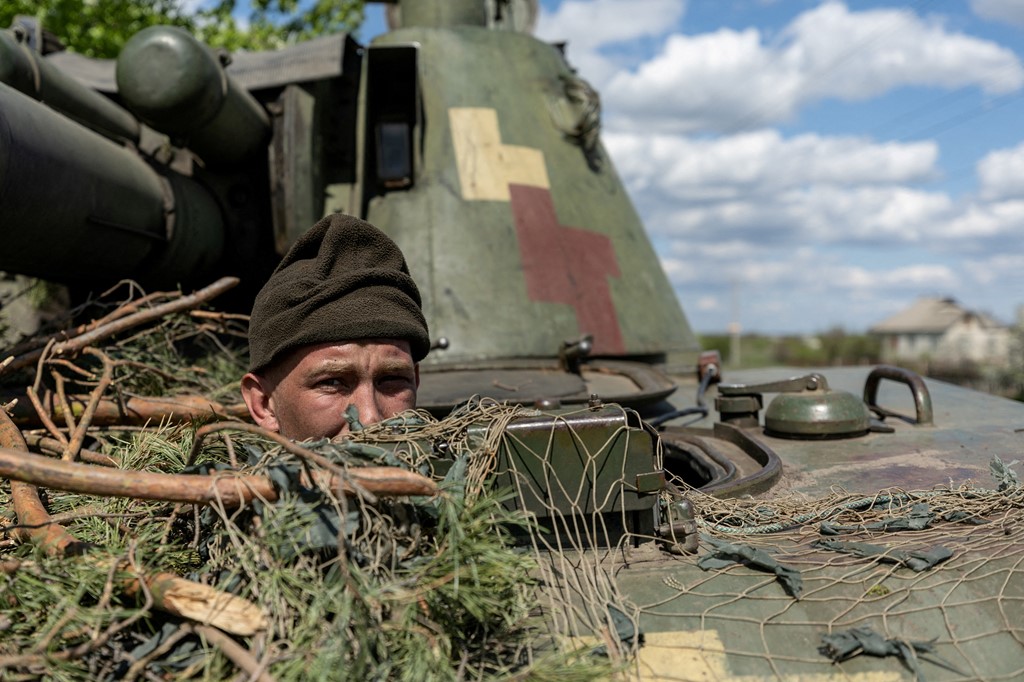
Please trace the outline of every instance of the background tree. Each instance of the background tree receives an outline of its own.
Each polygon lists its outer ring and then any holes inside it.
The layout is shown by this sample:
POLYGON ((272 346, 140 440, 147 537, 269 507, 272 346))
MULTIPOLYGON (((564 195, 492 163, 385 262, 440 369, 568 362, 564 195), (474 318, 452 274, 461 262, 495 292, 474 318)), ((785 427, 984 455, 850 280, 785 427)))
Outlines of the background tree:
POLYGON ((244 23, 236 20, 235 13, 239 0, 220 0, 213 8, 198 13, 198 37, 208 44, 232 50, 244 49, 253 50, 270 49, 328 34, 354 31, 362 23, 364 16, 364 0, 315 0, 311 3, 298 0, 251 0, 251 12, 244 23))
POLYGON ((330 33, 353 31, 363 20, 363 0, 250 0, 248 14, 242 18, 236 16, 241 0, 219 0, 207 8, 178 0, 3 0, 0 4, 0 27, 9 27, 16 15, 33 16, 69 49, 87 56, 109 58, 116 57, 124 43, 139 30, 154 25, 165 24, 184 27, 208 44, 233 50, 245 49, 254 50, 273 48, 330 33))

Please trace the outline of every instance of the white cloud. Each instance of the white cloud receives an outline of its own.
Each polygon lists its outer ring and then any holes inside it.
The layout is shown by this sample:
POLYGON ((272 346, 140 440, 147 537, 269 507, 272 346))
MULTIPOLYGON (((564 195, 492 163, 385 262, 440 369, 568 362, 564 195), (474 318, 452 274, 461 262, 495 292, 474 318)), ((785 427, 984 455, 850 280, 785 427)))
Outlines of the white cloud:
POLYGON ((970 5, 973 12, 986 19, 1006 22, 1018 26, 1024 27, 1024 4, 1019 0, 971 0, 970 5))
POLYGON ((777 131, 761 131, 711 140, 665 135, 609 135, 606 140, 618 169, 647 218, 647 226, 653 233, 696 240, 763 240, 769 236, 776 244, 792 244, 888 241, 896 244, 926 240, 936 224, 949 222, 955 211, 948 195, 914 189, 905 185, 933 177, 938 151, 933 142, 879 144, 855 137, 823 137, 812 133, 784 139, 777 131))
POLYGON ((852 12, 841 2, 827 2, 798 16, 772 43, 758 29, 724 30, 693 36, 677 34, 668 37, 660 53, 633 72, 620 72, 611 79, 604 93, 608 107, 627 117, 616 125, 655 125, 664 130, 687 132, 706 130, 732 132, 790 119, 803 106, 829 97, 847 101, 868 99, 903 86, 930 86, 951 89, 975 85, 988 93, 1010 92, 1024 85, 1024 68, 1013 52, 992 42, 949 31, 938 20, 921 18, 907 10, 886 9, 852 12))
POLYGON ((998 283, 1017 282, 1024 285, 1024 255, 1018 254, 999 254, 987 258, 975 260, 969 260, 965 262, 964 269, 979 285, 988 286, 998 283))
POLYGON ((664 193, 682 199, 730 199, 753 194, 766 195, 809 185, 880 185, 923 181, 933 176, 939 148, 932 142, 904 143, 876 143, 860 137, 824 137, 810 133, 786 139, 776 130, 763 130, 716 139, 701 139, 675 135, 607 134, 604 139, 620 173, 632 187, 640 189, 656 186, 664 193))
POLYGON ((685 10, 685 3, 681 0, 632 0, 626 3, 619 0, 567 0, 561 3, 553 15, 542 7, 538 23, 537 34, 539 38, 550 41, 568 40, 574 46, 587 50, 593 50, 605 45, 628 41, 637 38, 652 37, 662 35, 681 18, 685 10))
POLYGON ((988 154, 978 162, 977 169, 979 184, 979 192, 984 199, 992 200, 1014 198, 1024 198, 1024 143, 1013 148, 993 151, 988 154))
POLYGON ((825 329, 837 325, 852 329, 863 329, 905 306, 918 295, 960 294, 966 278, 952 266, 920 259, 885 267, 869 267, 847 262, 842 255, 824 253, 818 248, 779 249, 766 245, 752 248, 743 255, 716 257, 714 249, 704 245, 695 245, 669 258, 677 266, 669 270, 686 276, 672 279, 695 327, 705 331, 724 331, 733 314, 734 301, 738 301, 742 325, 746 330, 772 333, 825 329))
MULTIPOLYGON (((1019 248, 1024 240, 1024 199, 986 203, 982 202, 969 204, 953 219, 946 223, 937 225, 933 236, 949 239, 968 240, 999 238, 1009 239, 1002 244, 1003 249, 1019 248)), ((977 248, 983 248, 982 244, 976 244, 977 248)))
POLYGON ((633 0, 626 2, 619 0, 566 0, 560 4, 556 12, 552 13, 542 8, 538 18, 536 34, 538 38, 552 42, 567 42, 567 56, 584 76, 601 85, 617 68, 612 61, 601 55, 599 48, 643 38, 649 39, 665 35, 682 17, 685 12, 686 4, 684 0, 633 0))
POLYGON ((699 298, 696 302, 696 308, 699 310, 714 310, 720 307, 720 304, 717 298, 713 296, 705 296, 699 298))

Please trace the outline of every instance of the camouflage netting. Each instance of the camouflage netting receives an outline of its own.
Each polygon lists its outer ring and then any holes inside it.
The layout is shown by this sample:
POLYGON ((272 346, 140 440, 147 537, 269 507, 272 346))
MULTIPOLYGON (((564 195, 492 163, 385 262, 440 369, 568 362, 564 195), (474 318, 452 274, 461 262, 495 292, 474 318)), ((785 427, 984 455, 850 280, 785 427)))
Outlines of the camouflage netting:
POLYGON ((852 679, 1022 679, 1024 664, 1024 492, 1015 481, 996 491, 967 486, 916 492, 889 489, 869 498, 836 493, 820 499, 721 500, 694 494, 702 534, 700 554, 685 560, 689 569, 668 574, 640 560, 632 566, 633 576, 620 580, 621 588, 656 580, 657 586, 641 591, 649 597, 637 605, 650 633, 638 664, 647 676, 681 680, 778 678, 810 680, 845 674, 852 679))
MULTIPOLYGON (((1024 493, 1011 466, 995 463, 992 490, 964 485, 926 491, 886 490, 868 498, 835 492, 818 499, 771 494, 759 499, 721 500, 679 487, 650 495, 651 508, 607 512, 639 487, 642 473, 662 468, 657 441, 631 411, 610 406, 555 415, 475 399, 441 422, 415 411, 364 429, 352 413, 353 436, 346 441, 291 444, 232 418, 246 358, 238 336, 243 320, 190 308, 169 311, 76 349, 59 339, 37 355, 5 375, 9 387, 34 386, 10 409, 36 456, 0 447, 0 464, 19 473, 62 459, 85 460, 93 470, 122 471, 106 488, 79 473, 40 488, 43 516, 24 513, 31 486, 5 481, 0 488, 6 530, 0 545, 0 676, 4 679, 586 679, 619 675, 672 680, 761 679, 1020 679, 1024 674, 1024 493), (202 503, 160 501, 187 481, 189 473, 202 474, 202 503), (187 420, 204 401, 222 420, 187 420), (137 472, 161 472, 173 476, 145 482, 137 472), (523 420, 543 424, 524 435, 523 420)), ((129 301, 120 321, 181 299, 170 296, 129 301)))

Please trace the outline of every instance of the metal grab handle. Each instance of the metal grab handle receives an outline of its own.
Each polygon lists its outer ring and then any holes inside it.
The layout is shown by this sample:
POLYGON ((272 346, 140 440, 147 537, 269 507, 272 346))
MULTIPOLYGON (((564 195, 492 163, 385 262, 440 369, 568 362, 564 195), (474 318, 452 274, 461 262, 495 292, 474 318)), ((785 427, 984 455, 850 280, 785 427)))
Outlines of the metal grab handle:
POLYGON ((794 393, 806 391, 829 391, 828 383, 823 375, 816 373, 794 377, 787 379, 757 384, 719 384, 718 391, 720 395, 731 396, 748 395, 764 393, 794 393))
POLYGON ((929 391, 922 378, 917 374, 909 370, 895 366, 881 365, 872 370, 866 379, 863 396, 868 408, 881 416, 890 416, 921 425, 934 425, 932 404, 929 391), (876 403, 879 384, 883 378, 905 384, 910 388, 914 401, 916 413, 916 421, 906 416, 881 407, 876 403))

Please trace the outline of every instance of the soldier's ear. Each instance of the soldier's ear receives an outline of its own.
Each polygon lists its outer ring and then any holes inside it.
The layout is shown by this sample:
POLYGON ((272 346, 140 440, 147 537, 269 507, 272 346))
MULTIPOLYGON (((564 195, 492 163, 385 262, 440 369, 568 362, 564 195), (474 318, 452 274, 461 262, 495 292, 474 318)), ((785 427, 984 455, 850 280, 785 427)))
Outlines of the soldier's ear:
POLYGON ((420 383, 420 378, 419 363, 414 363, 415 385, 418 390, 420 383))
POLYGON ((280 428, 269 389, 269 385, 266 379, 251 372, 242 377, 241 384, 241 390, 242 396, 254 421, 257 425, 270 431, 279 432, 280 428))

